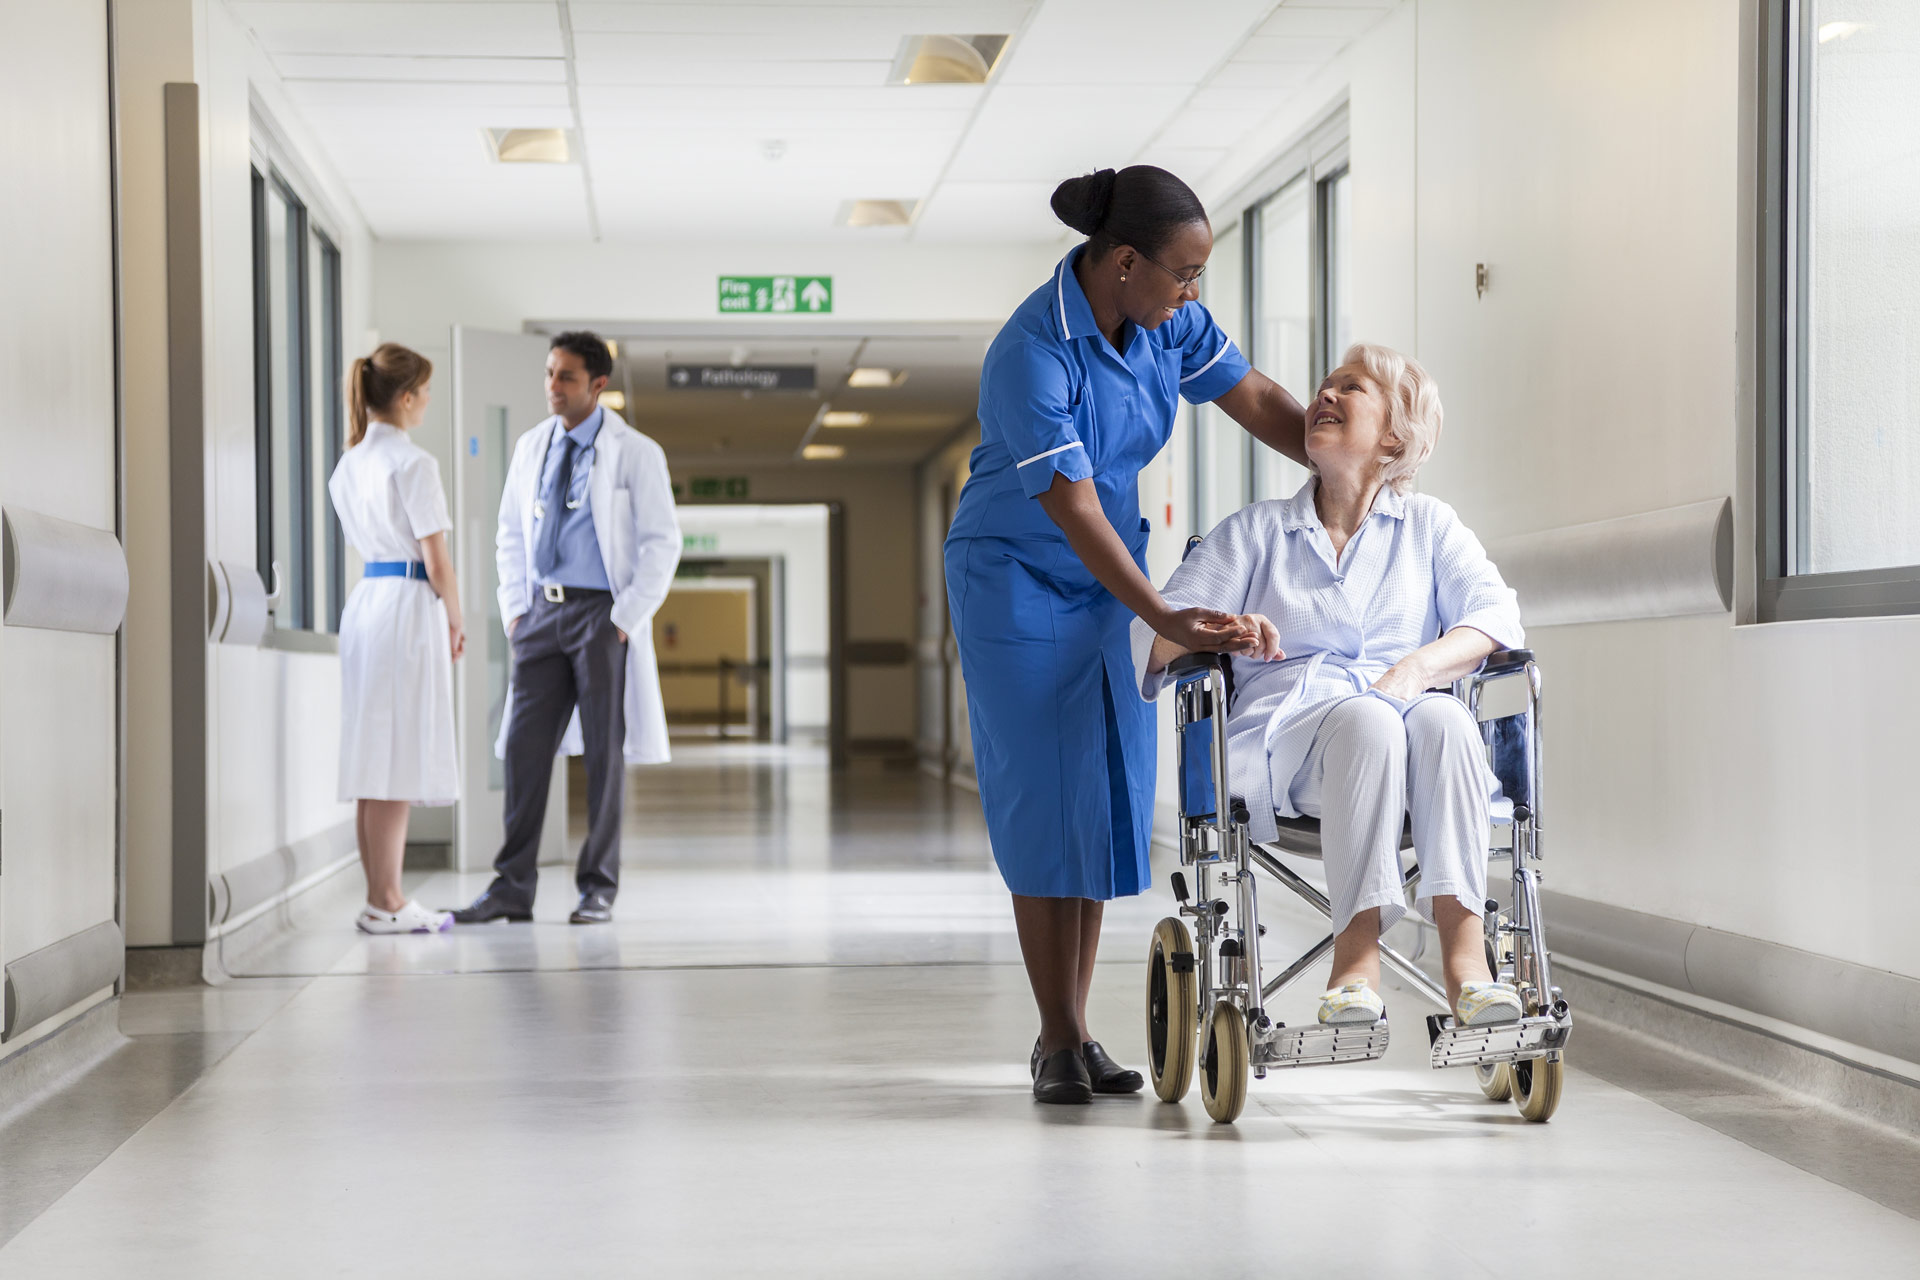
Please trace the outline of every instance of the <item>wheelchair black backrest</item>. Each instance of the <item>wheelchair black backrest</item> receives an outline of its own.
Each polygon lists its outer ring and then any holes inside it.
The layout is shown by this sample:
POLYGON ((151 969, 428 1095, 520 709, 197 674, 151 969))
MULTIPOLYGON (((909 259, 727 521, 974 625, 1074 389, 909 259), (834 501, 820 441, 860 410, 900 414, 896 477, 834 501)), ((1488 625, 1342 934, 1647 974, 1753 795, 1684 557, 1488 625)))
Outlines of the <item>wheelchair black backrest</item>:
MULTIPOLYGON (((1230 656, 1224 655, 1220 667, 1223 680, 1227 707, 1231 710, 1235 697, 1235 681, 1233 664, 1230 656)), ((1183 554, 1183 561, 1203 542, 1203 535, 1196 535, 1189 536, 1183 554)))

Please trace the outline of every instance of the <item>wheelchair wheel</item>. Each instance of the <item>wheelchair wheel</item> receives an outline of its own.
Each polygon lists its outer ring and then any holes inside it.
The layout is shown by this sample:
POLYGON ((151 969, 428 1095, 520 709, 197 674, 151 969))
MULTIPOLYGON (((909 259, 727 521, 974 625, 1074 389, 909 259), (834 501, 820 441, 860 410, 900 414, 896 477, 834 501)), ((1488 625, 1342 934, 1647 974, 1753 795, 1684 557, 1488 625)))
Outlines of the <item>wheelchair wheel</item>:
POLYGON ((1250 1068, 1249 1042, 1245 1017, 1231 1002, 1221 1001, 1215 1004, 1204 1029, 1200 1068, 1202 1099, 1209 1116, 1218 1123, 1232 1123, 1244 1108, 1250 1068))
POLYGON ((1513 1095, 1513 1086, 1510 1063, 1478 1064, 1473 1069, 1476 1080, 1485 1096, 1491 1101, 1502 1102, 1509 1100, 1513 1095))
POLYGON ((1564 1060, 1533 1059, 1515 1062, 1508 1066, 1512 1081, 1512 1095, 1522 1117, 1531 1122, 1545 1122, 1555 1113, 1561 1096, 1564 1076, 1564 1060))
POLYGON ((1190 933, 1182 921, 1171 917, 1163 919, 1155 928, 1149 951, 1146 1007, 1149 1072, 1156 1095, 1164 1102, 1178 1102, 1186 1095, 1192 1079, 1198 1027, 1196 975, 1189 962, 1183 970, 1175 969, 1174 955, 1193 956, 1190 933))

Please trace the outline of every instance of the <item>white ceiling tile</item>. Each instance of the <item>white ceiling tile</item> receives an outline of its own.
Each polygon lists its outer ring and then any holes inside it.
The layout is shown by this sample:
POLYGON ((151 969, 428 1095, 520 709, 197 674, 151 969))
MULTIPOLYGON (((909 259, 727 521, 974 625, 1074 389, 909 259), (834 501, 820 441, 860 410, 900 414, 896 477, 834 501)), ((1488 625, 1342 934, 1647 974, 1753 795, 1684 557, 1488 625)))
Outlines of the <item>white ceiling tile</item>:
POLYGON ((336 108, 401 112, 420 111, 430 113, 479 109, 515 111, 526 108, 548 108, 563 111, 571 110, 565 84, 483 83, 359 82, 327 80, 289 81, 286 91, 303 108, 322 114, 336 108))
POLYGON ((1188 111, 1238 112, 1246 116, 1249 125, 1256 123, 1283 101, 1287 95, 1284 90, 1266 85, 1225 85, 1217 83, 1217 77, 1196 92, 1186 105, 1188 111))
POLYGON ((1155 144, 1136 157, 1135 163, 1154 165, 1175 174, 1192 186, 1196 186, 1231 153, 1228 148, 1192 147, 1168 147, 1155 144))
POLYGON ((1054 217, 1048 202, 1055 185, 1051 182, 944 182, 917 219, 912 239, 920 243, 1049 242, 1072 234, 1054 217))
POLYGON ((829 132, 863 133, 868 132, 935 134, 956 139, 972 115, 966 110, 903 113, 897 116, 871 110, 694 107, 690 106, 606 107, 590 108, 582 104, 582 125, 591 133, 603 128, 639 128, 695 134, 720 133, 745 133, 756 139, 785 139, 793 136, 829 132))
POLYGON ((1058 181, 1093 169, 1125 165, 1188 94, 1183 86, 1110 85, 1090 87, 999 86, 985 103, 949 174, 957 181, 1058 181), (1125 109, 1115 109, 1114 103, 1125 101, 1125 109))
POLYGON ((323 3, 307 0, 275 4, 243 0, 230 7, 269 53, 536 56, 560 56, 563 52, 556 4, 548 3, 420 3, 401 0, 351 0, 323 3))
POLYGON ((943 32, 961 34, 1010 33, 1018 29, 1031 5, 1018 2, 912 4, 769 4, 762 2, 742 4, 656 4, 576 2, 570 6, 575 36, 606 32, 647 33, 737 33, 743 30, 765 35, 810 37, 823 31, 887 32, 897 41, 899 35, 943 32))
MULTIPOLYGON (((1165 0, 1047 0, 1007 57, 996 77, 1006 85, 1193 85, 1230 52, 1236 42, 1273 9, 1275 0, 1213 0, 1172 11, 1165 0)), ((1132 109, 1124 97, 1109 99, 1109 109, 1118 112, 1132 109)))
POLYGON ((1382 8, 1304 6, 1288 4, 1276 11, 1260 28, 1256 35, 1263 36, 1332 37, 1349 40, 1361 34, 1377 22, 1384 12, 1382 8))
POLYGON ((565 59, 561 58, 420 57, 400 55, 365 56, 292 54, 271 55, 276 69, 284 79, 361 80, 436 82, 461 81, 565 83, 565 59))
POLYGON ((1248 41, 1234 52, 1232 60, 1235 64, 1258 63, 1289 64, 1320 64, 1333 57, 1351 41, 1345 37, 1260 36, 1248 41))
POLYGON ((1247 133, 1260 119, 1238 111, 1209 111, 1189 109, 1174 117, 1153 139, 1154 148, 1193 149, 1225 149, 1247 133))
POLYGON ((1219 69, 1209 81, 1209 88, 1251 88, 1284 101, 1319 70, 1324 63, 1309 62, 1299 63, 1243 62, 1235 61, 1219 69))
POLYGON ((581 84, 580 98, 583 111, 612 109, 715 111, 758 109, 777 111, 860 111, 906 119, 925 114, 971 112, 985 91, 982 87, 967 85, 893 86, 881 85, 740 85, 731 81, 704 85, 581 84))
POLYGON ((733 84, 758 88, 801 86, 879 87, 885 84, 891 61, 755 62, 750 75, 730 61, 681 61, 620 57, 590 47, 577 50, 576 62, 577 78, 582 85, 724 86, 733 84))

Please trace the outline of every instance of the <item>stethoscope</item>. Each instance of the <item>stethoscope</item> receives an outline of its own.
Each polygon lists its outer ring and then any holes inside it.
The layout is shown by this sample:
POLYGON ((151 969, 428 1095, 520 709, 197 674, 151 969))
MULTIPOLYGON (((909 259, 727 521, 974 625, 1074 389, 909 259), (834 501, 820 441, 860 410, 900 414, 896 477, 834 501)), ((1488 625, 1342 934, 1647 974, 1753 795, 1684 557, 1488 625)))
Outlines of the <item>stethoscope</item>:
MULTIPOLYGON (((581 487, 581 496, 577 499, 571 496, 573 485, 572 476, 569 485, 569 495, 564 505, 567 511, 579 510, 585 503, 590 492, 592 471, 597 464, 598 452, 597 443, 585 446, 585 451, 588 455, 587 483, 581 487)), ((544 520, 547 513, 547 506, 543 498, 536 497, 533 504, 533 512, 536 520, 544 520)), ((547 452, 550 452, 554 438, 551 433, 548 440, 547 452)))

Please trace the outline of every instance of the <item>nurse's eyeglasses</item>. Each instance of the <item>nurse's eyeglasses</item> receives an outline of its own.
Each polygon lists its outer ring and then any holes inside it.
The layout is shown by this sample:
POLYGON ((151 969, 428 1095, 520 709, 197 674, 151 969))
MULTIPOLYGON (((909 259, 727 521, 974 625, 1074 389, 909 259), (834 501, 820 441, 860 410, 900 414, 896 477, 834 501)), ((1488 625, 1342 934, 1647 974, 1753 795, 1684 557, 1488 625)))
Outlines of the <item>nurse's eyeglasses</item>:
POLYGON ((1175 279, 1182 285, 1183 291, 1197 288, 1200 281, 1206 270, 1204 266, 1195 271, 1191 276, 1185 276, 1161 263, 1150 255, 1136 249, 1142 257, 1175 279))

